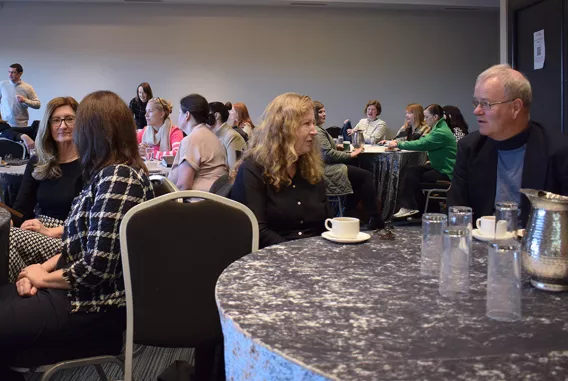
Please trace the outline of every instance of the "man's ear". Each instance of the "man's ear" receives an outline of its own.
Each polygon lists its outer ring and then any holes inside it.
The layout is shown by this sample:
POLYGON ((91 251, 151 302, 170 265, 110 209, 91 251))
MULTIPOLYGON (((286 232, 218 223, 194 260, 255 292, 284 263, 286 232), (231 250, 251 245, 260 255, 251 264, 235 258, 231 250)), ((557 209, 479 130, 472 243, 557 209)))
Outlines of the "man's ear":
POLYGON ((524 103, 521 99, 517 98, 512 101, 513 117, 514 118, 516 119, 521 111, 524 107, 524 103))

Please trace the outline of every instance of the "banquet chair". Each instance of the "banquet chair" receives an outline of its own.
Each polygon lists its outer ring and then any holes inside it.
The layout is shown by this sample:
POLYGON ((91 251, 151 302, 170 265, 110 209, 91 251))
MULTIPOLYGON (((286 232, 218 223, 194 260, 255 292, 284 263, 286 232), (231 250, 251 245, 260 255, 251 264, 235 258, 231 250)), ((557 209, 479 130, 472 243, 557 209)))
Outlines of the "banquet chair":
POLYGON ((178 192, 179 190, 173 182, 163 175, 158 175, 156 174, 149 177, 151 183, 154 191, 155 197, 174 192, 178 192))
POLYGON ((343 217, 344 205, 345 198, 348 194, 327 194, 327 198, 329 203, 332 207, 337 208, 337 213, 335 213, 336 218, 337 217, 343 217))
POLYGON ((195 381, 208 380, 216 374, 223 378, 222 350, 218 359, 215 354, 222 345, 223 339, 215 297, 215 286, 219 276, 227 266, 244 256, 258 249, 259 232, 257 220, 251 210, 241 204, 210 192, 194 191, 180 191, 155 198, 134 207, 124 217, 120 230, 120 239, 126 296, 127 318, 125 369, 125 381, 132 381, 132 353, 134 343, 162 347, 195 348, 195 381), (179 199, 202 199, 197 202, 175 202, 179 199))
POLYGON ((449 181, 438 180, 436 183, 421 183, 420 185, 422 191, 426 197, 425 205, 423 213, 427 213, 430 201, 432 200, 447 201, 447 194, 449 191, 451 186, 451 182, 449 181))
POLYGON ((17 142, 4 138, 0 138, 0 156, 4 161, 8 154, 11 158, 18 159, 25 159, 27 154, 27 148, 23 142, 17 142))
POLYGON ((332 126, 327 128, 326 129, 326 130, 330 135, 333 138, 337 138, 341 133, 341 127, 336 126, 332 126))
POLYGON ((218 178, 212 185, 209 191, 209 192, 225 197, 229 197, 230 192, 233 184, 233 182, 231 179, 229 174, 225 174, 218 178))

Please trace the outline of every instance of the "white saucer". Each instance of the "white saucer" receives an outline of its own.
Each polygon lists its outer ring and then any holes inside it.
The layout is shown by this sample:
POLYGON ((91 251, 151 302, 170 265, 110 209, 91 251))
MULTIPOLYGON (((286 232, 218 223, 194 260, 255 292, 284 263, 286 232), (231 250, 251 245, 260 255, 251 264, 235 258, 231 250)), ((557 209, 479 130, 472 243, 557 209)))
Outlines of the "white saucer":
POLYGON ((481 233, 479 229, 473 229, 472 234, 473 237, 478 240, 485 242, 514 238, 515 235, 513 233, 509 233, 506 235, 502 237, 500 237, 496 239, 493 237, 488 236, 481 233))
POLYGON ((359 232, 357 236, 354 238, 339 238, 332 235, 330 231, 326 231, 321 234, 322 237, 331 241, 339 243, 358 243, 363 242, 367 240, 371 237, 369 234, 363 232, 359 232))

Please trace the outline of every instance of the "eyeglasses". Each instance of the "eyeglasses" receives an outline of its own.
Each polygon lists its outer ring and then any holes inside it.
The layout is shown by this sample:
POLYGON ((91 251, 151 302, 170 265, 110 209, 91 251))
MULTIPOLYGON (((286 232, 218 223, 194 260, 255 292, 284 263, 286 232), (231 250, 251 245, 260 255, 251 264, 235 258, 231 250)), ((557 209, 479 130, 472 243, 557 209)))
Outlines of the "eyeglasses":
POLYGON ((77 117, 72 116, 68 116, 64 118, 58 118, 58 117, 50 119, 51 125, 54 126, 58 127, 62 125, 62 124, 64 121, 67 126, 72 126, 75 124, 76 118, 77 117))
POLYGON ((482 110, 487 111, 491 110, 492 106, 500 104, 508 103, 514 101, 514 99, 502 101, 494 102, 480 101, 476 99, 472 99, 472 104, 476 109, 479 105, 480 106, 482 110))

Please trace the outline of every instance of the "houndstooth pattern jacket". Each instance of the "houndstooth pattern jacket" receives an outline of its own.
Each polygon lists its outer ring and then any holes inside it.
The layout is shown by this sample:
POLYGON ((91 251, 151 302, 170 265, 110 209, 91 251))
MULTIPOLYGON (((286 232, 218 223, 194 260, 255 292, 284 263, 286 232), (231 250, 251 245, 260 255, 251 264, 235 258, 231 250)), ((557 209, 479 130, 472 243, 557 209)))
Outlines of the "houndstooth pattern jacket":
POLYGON ((124 216, 130 209, 154 196, 152 186, 144 171, 123 164, 107 166, 100 171, 75 199, 64 227, 62 255, 58 267, 63 269, 63 277, 72 286, 68 293, 72 312, 102 312, 125 306, 125 297, 119 238, 120 224, 124 216))

